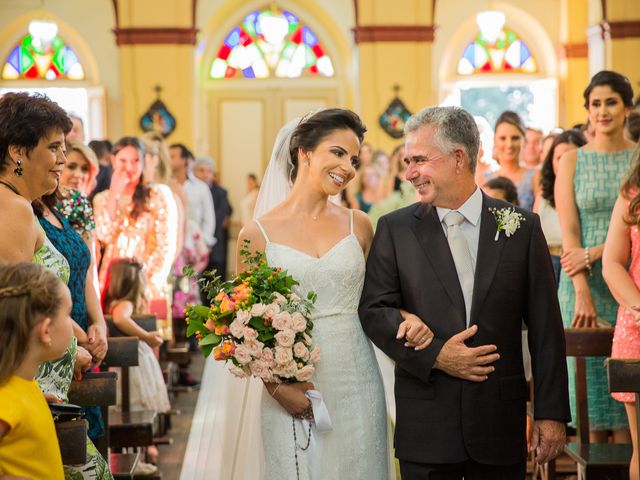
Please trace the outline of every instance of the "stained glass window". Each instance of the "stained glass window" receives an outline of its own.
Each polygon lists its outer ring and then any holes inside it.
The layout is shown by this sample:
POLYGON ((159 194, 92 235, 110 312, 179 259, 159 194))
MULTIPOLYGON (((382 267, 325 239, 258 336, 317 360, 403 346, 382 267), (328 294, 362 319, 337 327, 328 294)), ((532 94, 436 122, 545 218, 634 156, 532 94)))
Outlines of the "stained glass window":
POLYGON ((28 33, 17 46, 10 53, 2 70, 2 79, 6 80, 25 79, 38 79, 55 80, 60 79, 81 80, 85 78, 84 70, 74 50, 64 43, 62 39, 56 35, 51 42, 44 42, 28 33))
POLYGON ((300 22, 299 18, 289 11, 270 8, 256 10, 247 15, 241 24, 236 26, 228 33, 218 51, 217 58, 213 61, 209 75, 214 79, 229 78, 267 78, 273 75, 283 78, 296 78, 304 75, 329 77, 334 75, 333 63, 313 30, 300 22))
POLYGON ((503 29, 495 42, 490 43, 479 33, 475 39, 466 46, 458 64, 457 72, 461 75, 468 75, 482 73, 537 73, 537 64, 528 46, 512 31, 507 28, 503 29))

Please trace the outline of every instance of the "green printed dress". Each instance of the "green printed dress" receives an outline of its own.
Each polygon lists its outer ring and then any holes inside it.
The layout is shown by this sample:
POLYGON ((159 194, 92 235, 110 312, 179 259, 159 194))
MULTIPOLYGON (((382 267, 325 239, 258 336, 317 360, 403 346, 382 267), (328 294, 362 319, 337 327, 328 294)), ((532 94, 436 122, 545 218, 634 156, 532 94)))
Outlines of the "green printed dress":
MULTIPOLYGON (((77 339, 73 337, 72 342, 61 358, 42 364, 39 368, 35 378, 44 393, 50 393, 66 402, 68 401, 68 392, 73 376, 74 365, 77 349, 77 339)), ((107 463, 87 436, 87 464, 78 466, 64 466, 65 480, 113 480, 107 463)), ((41 265, 54 273, 63 281, 68 282, 70 270, 67 260, 51 243, 45 234, 45 239, 41 248, 35 252, 32 258, 33 263, 41 265)))
MULTIPOLYGON (((574 178, 575 199, 581 227, 581 243, 584 248, 603 244, 606 237, 612 211, 617 198, 620 186, 631 166, 631 149, 614 152, 598 152, 586 151, 582 148, 577 151, 576 168, 574 178)), ((612 398, 608 391, 607 376, 603 357, 586 358, 589 420, 591 429, 598 430, 626 428, 628 423, 623 405, 612 398)), ((614 326, 616 321, 618 305, 609 290, 602 276, 602 262, 598 261, 592 264, 592 275, 588 280, 591 293, 598 317, 614 326)), ((558 294, 565 328, 571 327, 575 309, 575 291, 571 279, 562 270, 558 294)), ((575 368, 573 359, 568 359, 569 373, 569 387, 572 416, 575 423, 575 384, 574 380, 575 368)))

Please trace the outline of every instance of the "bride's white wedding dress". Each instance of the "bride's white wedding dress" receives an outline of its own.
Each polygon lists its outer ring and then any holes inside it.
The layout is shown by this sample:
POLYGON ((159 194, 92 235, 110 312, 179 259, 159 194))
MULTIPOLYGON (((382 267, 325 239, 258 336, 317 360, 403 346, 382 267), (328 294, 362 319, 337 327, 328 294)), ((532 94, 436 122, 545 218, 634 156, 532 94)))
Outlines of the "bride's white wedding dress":
MULTIPOLYGON (((271 242, 262 226, 257 222, 266 240, 266 255, 268 264, 286 269, 300 284, 298 288, 303 293, 313 291, 318 294, 312 315, 314 344, 320 348, 320 357, 315 374, 311 381, 322 395, 332 421, 333 431, 321 435, 323 445, 317 478, 325 480, 348 479, 359 480, 386 480, 389 475, 389 462, 386 407, 382 380, 372 345, 362 330, 357 311, 364 280, 365 262, 362 249, 351 227, 351 233, 336 244, 320 258, 313 257, 285 245, 271 242)), ((275 399, 271 398, 265 388, 263 392, 262 413, 262 433, 266 463, 266 480, 296 479, 292 418, 275 399)), ((300 479, 308 480, 307 452, 298 450, 300 479)), ((298 427, 297 436, 298 444, 305 445, 306 433, 298 427)))

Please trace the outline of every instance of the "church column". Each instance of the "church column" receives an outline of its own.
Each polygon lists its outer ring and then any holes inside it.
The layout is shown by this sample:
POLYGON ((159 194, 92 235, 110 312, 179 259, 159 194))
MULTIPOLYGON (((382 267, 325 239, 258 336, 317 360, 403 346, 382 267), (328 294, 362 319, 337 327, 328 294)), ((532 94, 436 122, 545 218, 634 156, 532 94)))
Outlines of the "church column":
POLYGON ((161 98, 177 121, 176 129, 169 138, 169 142, 182 142, 190 146, 194 146, 194 46, 196 42, 195 13, 197 0, 186 1, 162 0, 113 0, 116 18, 116 27, 114 31, 120 54, 121 89, 122 93, 122 131, 126 134, 141 134, 139 119, 156 99, 155 86, 161 87, 161 98))
POLYGON ((435 101, 431 80, 432 44, 434 37, 433 17, 435 0, 408 0, 397 2, 386 0, 354 0, 356 11, 355 41, 358 47, 359 67, 359 110, 368 128, 367 139, 374 147, 390 152, 401 140, 391 138, 379 125, 378 119, 394 96, 394 86, 398 85, 400 89, 398 95, 413 113, 435 101))
POLYGON ((586 115, 582 93, 589 80, 589 49, 587 41, 588 11, 586 0, 562 0, 561 9, 561 42, 558 53, 559 59, 559 94, 560 106, 559 125, 567 128, 577 123, 583 123, 586 119, 586 115))
POLYGON ((628 77, 634 89, 636 97, 640 90, 640 62, 638 62, 638 54, 640 50, 640 5, 638 0, 602 0, 603 6, 603 28, 605 32, 606 44, 606 68, 616 71, 628 77))

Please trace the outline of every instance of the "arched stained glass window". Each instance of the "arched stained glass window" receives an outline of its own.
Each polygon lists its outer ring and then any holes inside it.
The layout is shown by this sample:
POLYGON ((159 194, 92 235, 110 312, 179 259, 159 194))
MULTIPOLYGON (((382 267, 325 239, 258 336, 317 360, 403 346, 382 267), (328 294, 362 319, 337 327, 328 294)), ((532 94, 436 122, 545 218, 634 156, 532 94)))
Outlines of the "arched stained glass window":
POLYGON ((38 79, 55 80, 60 79, 81 80, 85 78, 84 70, 75 52, 57 35, 49 42, 44 42, 28 33, 17 46, 12 50, 7 59, 2 70, 2 79, 6 80, 25 79, 38 79))
POLYGON ((500 33, 495 42, 490 43, 479 33, 475 39, 466 46, 458 64, 457 72, 461 75, 467 75, 483 73, 534 73, 538 70, 536 61, 527 45, 512 31, 505 28, 500 33))
POLYGON ((329 77, 334 75, 333 64, 313 30, 300 22, 299 18, 289 11, 272 8, 252 11, 246 16, 241 24, 236 26, 228 33, 218 51, 217 58, 213 61, 209 75, 214 79, 241 77, 246 78, 267 78, 274 75, 283 78, 296 78, 304 75, 329 77))

